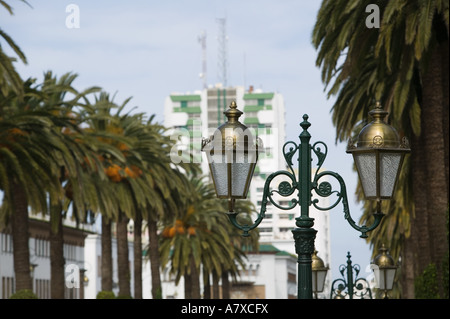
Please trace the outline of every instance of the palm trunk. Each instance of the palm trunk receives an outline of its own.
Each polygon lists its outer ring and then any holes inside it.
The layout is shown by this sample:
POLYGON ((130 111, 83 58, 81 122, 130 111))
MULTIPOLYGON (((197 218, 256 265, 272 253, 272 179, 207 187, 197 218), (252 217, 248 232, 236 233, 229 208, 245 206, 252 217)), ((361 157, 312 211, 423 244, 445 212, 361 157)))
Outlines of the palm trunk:
POLYGON ((200 273, 199 275, 199 270, 196 265, 195 262, 193 255, 191 255, 189 263, 190 264, 191 276, 191 284, 189 288, 191 289, 191 298, 194 299, 200 299, 201 294, 200 293, 200 286, 199 279, 200 273))
POLYGON ((112 254, 111 231, 111 221, 106 217, 102 215, 101 222, 101 226, 102 230, 101 237, 101 249, 102 253, 101 260, 101 287, 102 291, 112 291, 112 254))
POLYGON ((65 295, 65 277, 64 266, 65 262, 64 257, 63 226, 61 212, 62 212, 62 208, 60 204, 53 204, 50 209, 50 254, 51 276, 51 299, 64 299, 65 295))
POLYGON ((152 220, 149 215, 148 221, 149 243, 149 254, 151 271, 152 285, 152 295, 153 299, 162 299, 162 291, 160 275, 160 264, 159 247, 157 229, 157 222, 152 220))
POLYGON ((442 83, 443 105, 443 114, 442 118, 443 124, 443 129, 444 145, 447 145, 444 149, 445 153, 444 163, 446 168, 445 170, 447 185, 447 192, 449 191, 449 187, 448 183, 449 179, 449 120, 449 64, 449 43, 448 38, 440 44, 441 55, 442 59, 442 65, 441 69, 442 75, 442 83))
POLYGON ((187 272, 184 276, 184 292, 185 294, 184 299, 192 299, 192 291, 191 287, 192 283, 192 278, 191 274, 187 274, 187 272))
POLYGON ((416 275, 416 271, 417 267, 414 263, 418 261, 417 254, 417 242, 418 236, 415 236, 415 232, 411 229, 411 235, 405 239, 402 246, 401 261, 401 286, 402 290, 401 297, 403 299, 415 299, 414 288, 414 279, 416 275))
POLYGON ((203 270, 203 278, 204 286, 203 299, 211 299, 211 290, 210 275, 205 269, 204 267, 203 270))
POLYGON ((415 263, 419 272, 414 273, 416 275, 428 266, 432 262, 431 253, 429 245, 430 241, 429 226, 429 220, 427 210, 429 198, 425 189, 424 184, 428 179, 427 172, 427 163, 425 158, 423 155, 425 151, 424 148, 424 134, 420 134, 422 136, 413 138, 412 144, 413 150, 411 161, 412 165, 414 205, 415 209, 411 227, 412 227, 418 237, 417 242, 417 250, 415 254, 416 259, 415 263))
POLYGON ((20 184, 13 181, 11 186, 12 188, 12 201, 14 206, 12 207, 13 211, 11 218, 13 245, 14 273, 15 271, 15 284, 16 292, 25 289, 32 290, 32 281, 30 273, 30 261, 28 223, 28 214, 26 194, 20 184))
POLYGON ((429 239, 427 208, 427 195, 422 184, 427 180, 426 167, 426 162, 423 155, 423 135, 421 136, 413 136, 411 146, 412 152, 411 154, 409 175, 411 175, 411 180, 414 203, 414 210, 411 215, 410 226, 410 233, 409 237, 405 238, 402 249, 402 275, 401 279, 402 295, 403 299, 415 299, 414 284, 414 279, 431 261, 431 256, 429 248, 429 239))
POLYGON ((127 218, 123 212, 120 212, 117 224, 117 255, 118 277, 118 281, 119 291, 118 296, 128 297, 131 296, 130 283, 130 273, 128 253, 128 227, 129 218, 127 218))
POLYGON ((423 78, 423 94, 422 123, 422 133, 424 140, 424 155, 427 162, 427 179, 423 181, 424 185, 424 189, 427 193, 428 201, 427 209, 429 220, 430 244, 430 249, 432 261, 437 267, 438 271, 438 279, 440 294, 443 295, 442 276, 442 269, 441 265, 445 255, 449 248, 447 239, 446 218, 446 214, 448 202, 448 195, 446 175, 445 155, 445 151, 443 123, 442 119, 444 115, 443 108, 442 80, 441 65, 442 58, 438 47, 433 50, 427 70, 423 78))
POLYGON ((217 273, 214 270, 213 273, 213 298, 215 299, 219 299, 220 297, 219 281, 219 277, 217 273))
POLYGON ((228 275, 228 271, 223 271, 222 276, 222 299, 230 299, 230 285, 228 275))
POLYGON ((138 211, 134 220, 134 299, 142 299, 142 217, 140 211, 138 211))

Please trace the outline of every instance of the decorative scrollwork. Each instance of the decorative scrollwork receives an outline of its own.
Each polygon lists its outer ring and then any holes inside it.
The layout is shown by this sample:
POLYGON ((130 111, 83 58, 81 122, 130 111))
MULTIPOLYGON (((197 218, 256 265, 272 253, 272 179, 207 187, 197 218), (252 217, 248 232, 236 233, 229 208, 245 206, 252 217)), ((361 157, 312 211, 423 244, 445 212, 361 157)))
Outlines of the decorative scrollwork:
POLYGON ((290 201, 291 205, 287 207, 278 204, 272 197, 274 193, 276 193, 284 197, 290 196, 295 192, 297 185, 294 175, 287 171, 278 171, 270 175, 266 181, 267 187, 267 191, 265 187, 263 196, 269 200, 274 206, 280 209, 287 210, 291 209, 297 205, 297 200, 293 199, 290 201), (278 186, 278 190, 270 190, 270 184, 276 176, 280 176, 278 175, 283 175, 287 177, 291 182, 285 181, 280 182, 278 186))
POLYGON ((324 162, 328 152, 328 148, 326 144, 320 141, 317 142, 312 145, 312 149, 316 155, 318 159, 318 160, 317 167, 318 165, 317 171, 319 171, 323 163, 324 162), (324 147, 324 152, 322 152, 320 147, 318 146, 321 145, 324 147))
POLYGON ((316 174, 315 178, 313 182, 313 190, 315 190, 316 194, 322 197, 328 197, 334 193, 338 196, 337 197, 334 203, 327 207, 322 207, 318 205, 319 201, 317 198, 312 201, 313 206, 319 210, 329 210, 335 207, 342 200, 343 196, 342 194, 346 193, 344 184, 340 184, 341 189, 338 191, 333 191, 331 183, 326 181, 319 183, 319 181, 322 177, 329 176, 336 178, 339 182, 339 179, 334 172, 325 171, 320 173, 316 174))
POLYGON ((317 173, 312 184, 316 194, 322 197, 327 197, 334 193, 335 193, 337 197, 334 203, 333 203, 327 207, 322 207, 318 205, 319 201, 318 199, 315 199, 311 202, 316 209, 324 211, 332 209, 336 206, 342 201, 343 207, 344 217, 352 227, 356 230, 361 232, 360 238, 366 238, 368 237, 367 233, 377 227, 381 221, 383 215, 378 208, 377 212, 373 214, 374 218, 372 225, 368 226, 365 225, 361 226, 357 225, 355 221, 351 218, 348 202, 348 200, 345 183, 342 177, 338 173, 329 171, 322 171, 324 172, 317 173), (341 189, 334 191, 332 189, 328 189, 328 185, 318 182, 323 176, 330 176, 337 180, 341 189), (329 190, 324 192, 324 188, 329 190), (326 196, 322 195, 326 193, 326 196), (321 187, 322 184, 322 190, 321 187))
POLYGON ((408 138, 406 136, 402 138, 402 142, 400 146, 402 148, 409 149, 410 147, 408 138))
POLYGON ((289 196, 293 194, 296 189, 297 183, 296 183, 294 174, 287 171, 278 171, 273 173, 268 176, 265 182, 262 202, 261 206, 260 211, 257 218, 252 225, 240 225, 237 220, 238 213, 234 212, 228 213, 228 217, 231 223, 237 228, 243 231, 243 237, 249 237, 249 231, 257 227, 262 221, 265 217, 266 207, 269 201, 275 206, 281 209, 285 210, 292 209, 296 206, 298 202, 294 199, 291 200, 292 205, 288 207, 284 207, 277 204, 275 200, 272 197, 273 193, 277 193, 283 196, 289 196), (280 175, 285 175, 292 182, 284 181, 280 182, 278 186, 278 190, 270 190, 270 185, 276 176, 280 175))
POLYGON ((286 196, 290 196, 288 195, 292 194, 292 189, 293 189, 290 183, 286 181, 284 181, 280 183, 278 187, 278 192, 279 190, 280 195, 286 196))
POLYGON ((294 174, 293 164, 292 159, 295 154, 297 151, 299 146, 295 143, 291 141, 287 141, 283 146, 283 155, 285 159, 285 160, 289 167, 292 173, 294 174), (289 149, 287 152, 286 148, 289 144, 290 145, 289 149))
POLYGON ((324 197, 328 197, 332 192, 332 187, 330 183, 328 182, 323 182, 321 183, 320 183, 317 189, 317 193, 321 196, 324 197))

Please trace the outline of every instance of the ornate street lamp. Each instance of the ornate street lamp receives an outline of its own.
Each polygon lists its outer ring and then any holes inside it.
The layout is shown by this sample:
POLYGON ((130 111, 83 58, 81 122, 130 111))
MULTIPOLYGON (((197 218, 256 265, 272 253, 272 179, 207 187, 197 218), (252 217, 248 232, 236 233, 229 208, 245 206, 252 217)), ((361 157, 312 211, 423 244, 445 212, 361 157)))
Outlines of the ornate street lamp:
POLYGON ((335 280, 332 283, 330 295, 330 299, 346 299, 346 295, 350 299, 354 299, 354 297, 358 297, 361 299, 366 299, 367 295, 372 300, 372 296, 369 283, 365 278, 358 278, 360 270, 360 266, 358 264, 352 265, 351 256, 349 251, 347 257, 347 265, 340 265, 339 270, 342 277, 335 280))
POLYGON ((329 268, 325 266, 323 260, 319 257, 317 255, 318 252, 315 250, 311 258, 312 258, 312 265, 311 263, 312 271, 312 289, 317 299, 318 292, 319 293, 323 292, 325 284, 326 275, 329 268))
POLYGON ((234 203, 235 199, 246 199, 250 183, 256 164, 260 150, 258 147, 258 139, 254 139, 250 131, 246 126, 239 122, 238 118, 243 114, 237 107, 236 103, 232 102, 229 109, 223 113, 229 118, 226 123, 220 126, 210 138, 202 141, 202 149, 206 154, 217 197, 229 200, 229 212, 234 212, 234 203))
POLYGON ((249 236, 248 232, 258 226, 265 216, 266 207, 269 202, 278 208, 288 210, 300 205, 300 216, 295 218, 297 228, 293 229, 296 251, 298 255, 298 299, 312 299, 312 256, 314 252, 314 242, 317 231, 313 229, 314 219, 309 216, 309 208, 312 204, 317 210, 326 211, 332 209, 342 201, 344 216, 352 227, 361 233, 360 237, 367 238, 367 233, 378 226, 382 218, 380 201, 391 197, 404 154, 409 149, 399 146, 398 136, 393 128, 383 123, 382 119, 387 113, 381 110, 378 103, 375 110, 370 113, 375 120, 362 130, 356 147, 351 146, 347 151, 354 154, 360 176, 369 187, 365 195, 377 200, 377 211, 374 215, 373 224, 360 226, 351 218, 349 208, 345 183, 341 176, 335 172, 320 170, 326 158, 328 149, 325 143, 319 141, 311 145, 310 140, 308 115, 304 115, 300 125, 303 130, 300 135, 300 145, 290 141, 285 143, 282 149, 284 157, 288 166, 288 170, 277 171, 269 175, 265 182, 261 207, 257 218, 252 225, 240 225, 237 220, 237 214, 234 210, 234 200, 246 197, 258 156, 262 148, 261 144, 238 119, 243 113, 237 109, 236 103, 232 102, 229 109, 224 113, 229 120, 217 129, 212 137, 202 140, 202 149, 206 154, 217 196, 221 198, 227 198, 229 202, 229 211, 228 216, 232 224, 242 231, 244 236, 249 236), (297 198, 291 199, 289 207, 278 204, 273 198, 274 192, 284 197, 289 197, 296 192, 297 198), (334 203, 326 207, 321 206, 318 198, 313 198, 313 194, 324 198, 335 194, 337 198, 334 203), (329 182, 321 179, 331 177, 338 181, 339 189, 335 191, 329 182), (270 187, 273 180, 279 176, 284 177, 276 189, 270 187), (317 169, 312 177, 312 153, 317 157, 317 169), (366 173, 373 173, 368 177, 373 179, 375 192, 373 196, 370 182, 365 181, 366 173), (293 158, 298 151, 298 177, 295 173, 293 158))
POLYGON ((374 110, 370 110, 369 114, 374 120, 364 127, 359 134, 356 146, 350 141, 347 149, 347 153, 352 153, 363 189, 363 191, 366 199, 377 201, 377 214, 380 210, 380 204, 382 199, 389 199, 392 197, 405 154, 410 152, 408 140, 404 137, 401 143, 397 132, 393 127, 384 122, 384 118, 388 115, 387 111, 382 110, 379 102, 377 102, 374 110))
POLYGON ((383 292, 383 299, 388 299, 387 291, 392 290, 394 281, 395 275, 397 268, 391 255, 389 255, 388 250, 383 244, 381 248, 379 248, 380 254, 376 256, 373 262, 376 266, 373 270, 374 271, 375 279, 377 283, 377 287, 383 292))

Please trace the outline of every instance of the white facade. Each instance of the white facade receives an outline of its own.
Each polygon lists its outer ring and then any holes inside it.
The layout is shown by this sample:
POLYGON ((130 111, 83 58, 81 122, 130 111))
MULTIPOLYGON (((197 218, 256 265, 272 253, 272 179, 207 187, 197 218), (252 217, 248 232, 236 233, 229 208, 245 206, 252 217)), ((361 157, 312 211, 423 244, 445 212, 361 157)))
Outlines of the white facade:
POLYGON ((245 268, 240 270, 240 277, 237 284, 234 284, 232 289, 231 298, 242 299, 297 299, 297 278, 296 274, 297 270, 297 266, 296 257, 284 251, 278 249, 272 245, 261 245, 260 250, 258 254, 252 253, 248 253, 245 268))
MULTIPOLYGON (((50 292, 50 249, 48 217, 44 218, 40 215, 41 219, 30 218, 29 223, 29 230, 30 236, 29 241, 30 263, 30 274, 32 278, 33 290, 36 295, 41 299, 48 299, 51 297, 50 292)), ((83 287, 81 278, 84 267, 84 238, 86 235, 85 231, 91 231, 90 227, 85 225, 81 228, 75 228, 75 223, 65 219, 64 224, 64 241, 65 277, 66 281, 65 294, 65 298, 70 299, 76 299, 83 298, 83 292, 79 289, 83 287)), ((8 299, 15 291, 15 280, 12 236, 8 228, 0 230, 0 280, 1 284, 0 293, 0 299, 8 299)))

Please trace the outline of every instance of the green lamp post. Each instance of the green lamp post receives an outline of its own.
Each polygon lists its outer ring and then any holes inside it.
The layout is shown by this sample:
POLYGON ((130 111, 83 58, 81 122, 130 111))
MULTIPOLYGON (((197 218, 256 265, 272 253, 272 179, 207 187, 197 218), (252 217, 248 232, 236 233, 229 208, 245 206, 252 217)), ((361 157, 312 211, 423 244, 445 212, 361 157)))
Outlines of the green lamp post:
POLYGON ((360 267, 358 264, 352 265, 351 256, 349 251, 347 257, 347 265, 340 265, 339 270, 341 274, 342 278, 335 279, 332 283, 330 295, 330 299, 346 299, 346 295, 350 299, 354 299, 354 297, 358 297, 361 299, 372 299, 372 295, 369 283, 365 278, 358 278, 360 271, 360 267))
POLYGON ((206 154, 217 197, 229 199, 229 220, 234 226, 243 231, 243 236, 249 236, 248 232, 258 226, 265 217, 266 207, 269 202, 280 209, 290 210, 300 205, 300 216, 295 218, 297 227, 292 230, 298 261, 298 299, 312 299, 312 256, 314 252, 314 243, 317 231, 313 229, 314 219, 309 216, 309 209, 311 205, 322 211, 330 210, 342 202, 345 218, 353 228, 362 233, 359 237, 366 238, 367 233, 378 226, 382 218, 380 201, 391 197, 404 154, 409 151, 407 144, 401 145, 396 130, 383 122, 383 117, 388 113, 380 109, 379 103, 369 114, 375 119, 361 131, 356 147, 350 144, 347 152, 353 153, 358 169, 359 175, 363 185, 370 185, 365 193, 367 198, 377 200, 377 210, 374 214, 373 224, 360 226, 351 218, 349 208, 345 182, 337 172, 320 170, 326 158, 328 149, 325 143, 319 141, 311 145, 310 139, 308 115, 304 115, 301 123, 300 144, 290 141, 285 143, 282 150, 289 169, 275 172, 269 175, 265 182, 261 207, 257 218, 252 225, 240 225, 237 220, 238 212, 234 212, 234 203, 236 199, 246 198, 259 153, 263 151, 260 140, 254 137, 244 124, 239 122, 239 118, 243 113, 237 109, 236 103, 232 102, 229 109, 223 113, 229 120, 215 131, 214 135, 202 141, 202 149, 206 154), (274 192, 286 198, 296 193, 297 198, 291 199, 291 205, 285 207, 276 203, 273 198, 274 192), (313 194, 325 198, 335 194, 336 198, 334 203, 326 207, 321 206, 318 198, 313 198, 313 194), (335 178, 339 185, 339 190, 333 190, 332 184, 323 180, 327 177, 335 178), (286 179, 281 181, 276 189, 271 188, 271 184, 277 176, 286 179), (317 159, 317 169, 312 177, 312 163, 313 153, 317 159), (295 173, 293 157, 298 152, 298 177, 295 173))

